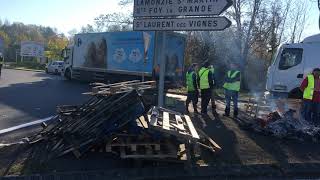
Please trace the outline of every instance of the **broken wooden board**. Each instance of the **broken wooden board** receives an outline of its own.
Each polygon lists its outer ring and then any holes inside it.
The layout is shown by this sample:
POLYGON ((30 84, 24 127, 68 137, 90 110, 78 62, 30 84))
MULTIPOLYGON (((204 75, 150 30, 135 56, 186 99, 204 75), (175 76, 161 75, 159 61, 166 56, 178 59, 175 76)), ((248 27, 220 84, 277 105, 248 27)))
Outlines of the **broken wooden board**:
POLYGON ((200 139, 198 134, 189 116, 187 115, 183 115, 177 112, 172 111, 167 109, 154 107, 148 114, 149 128, 155 130, 159 131, 182 138, 186 141, 192 140, 196 141, 200 139))
POLYGON ((92 92, 86 93, 84 94, 97 95, 109 95, 123 93, 128 92, 134 90, 142 90, 151 89, 156 87, 156 83, 155 81, 151 81, 141 82, 139 80, 135 80, 133 81, 129 81, 117 83, 110 84, 96 83, 92 84, 92 85, 96 86, 92 88, 92 92))

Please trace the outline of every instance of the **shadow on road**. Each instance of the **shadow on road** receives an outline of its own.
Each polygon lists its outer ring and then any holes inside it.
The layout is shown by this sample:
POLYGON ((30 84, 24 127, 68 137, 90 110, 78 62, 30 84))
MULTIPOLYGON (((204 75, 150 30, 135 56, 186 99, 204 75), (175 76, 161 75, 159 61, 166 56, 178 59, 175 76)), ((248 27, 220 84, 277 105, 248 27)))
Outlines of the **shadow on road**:
POLYGON ((57 105, 70 104, 80 104, 84 101, 89 98, 87 95, 82 95, 82 93, 90 91, 90 87, 86 84, 66 81, 43 73, 25 73, 26 77, 21 81, 21 77, 16 77, 17 83, 15 81, 14 77, 4 77, 7 79, 0 79, 6 83, 7 83, 0 88, 0 129, 6 128, 53 115, 55 112, 57 105), (35 76, 46 77, 44 78, 35 78, 35 76), (25 80, 27 82, 20 82, 25 80))

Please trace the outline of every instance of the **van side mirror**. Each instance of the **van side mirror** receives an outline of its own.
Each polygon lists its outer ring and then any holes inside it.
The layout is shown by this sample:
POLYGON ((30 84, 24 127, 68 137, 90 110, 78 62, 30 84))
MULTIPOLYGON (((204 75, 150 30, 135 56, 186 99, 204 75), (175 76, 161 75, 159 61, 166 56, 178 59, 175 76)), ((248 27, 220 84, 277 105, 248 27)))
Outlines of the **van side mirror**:
POLYGON ((68 58, 67 49, 68 48, 66 48, 62 50, 61 55, 64 59, 67 59, 68 58))
POLYGON ((67 52, 65 48, 63 51, 63 57, 66 58, 67 58, 67 52))

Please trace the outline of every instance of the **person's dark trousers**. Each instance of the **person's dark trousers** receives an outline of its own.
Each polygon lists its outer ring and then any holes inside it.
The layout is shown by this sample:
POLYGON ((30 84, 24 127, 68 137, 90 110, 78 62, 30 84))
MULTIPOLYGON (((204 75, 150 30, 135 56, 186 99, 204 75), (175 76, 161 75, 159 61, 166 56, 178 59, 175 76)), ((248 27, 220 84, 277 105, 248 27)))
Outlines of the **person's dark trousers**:
POLYGON ((230 115, 231 104, 231 100, 233 102, 234 110, 234 116, 237 117, 238 115, 238 92, 236 91, 225 90, 226 106, 225 111, 225 115, 228 116, 230 115))
POLYGON ((194 110, 194 112, 197 112, 197 105, 198 99, 198 95, 197 91, 191 91, 193 92, 188 92, 187 94, 186 107, 186 111, 189 112, 188 109, 190 102, 192 102, 194 110))
POLYGON ((1 77, 2 65, 2 64, 0 64, 0 75, 1 77))
POLYGON ((313 102, 309 100, 304 100, 303 105, 303 116, 306 121, 317 124, 318 126, 320 123, 320 103, 313 102))
POLYGON ((213 89, 211 93, 211 99, 212 111, 213 115, 217 115, 216 109, 215 98, 215 90, 213 89))
POLYGON ((314 106, 314 110, 313 117, 314 115, 313 120, 318 127, 320 124, 320 103, 316 103, 315 101, 314 106))
POLYGON ((304 100, 303 103, 303 116, 306 121, 311 122, 312 122, 312 116, 313 102, 309 100, 304 100))
POLYGON ((207 108, 209 103, 211 99, 212 90, 210 89, 202 89, 201 92, 201 113, 203 114, 207 114, 207 108))

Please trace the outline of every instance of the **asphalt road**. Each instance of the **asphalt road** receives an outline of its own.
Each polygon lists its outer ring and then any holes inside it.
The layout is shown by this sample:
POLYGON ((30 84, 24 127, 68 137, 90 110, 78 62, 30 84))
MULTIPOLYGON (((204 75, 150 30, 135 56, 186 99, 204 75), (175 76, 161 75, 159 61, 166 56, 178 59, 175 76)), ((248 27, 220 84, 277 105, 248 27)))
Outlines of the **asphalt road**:
POLYGON ((86 95, 82 95, 83 92, 88 92, 90 89, 87 83, 72 82, 65 80, 61 77, 56 75, 50 75, 40 72, 35 72, 18 70, 4 69, 3 68, 0 80, 0 129, 2 129, 18 125, 40 119, 48 117, 55 114, 56 108, 57 105, 74 104, 80 104, 90 97, 86 95))

